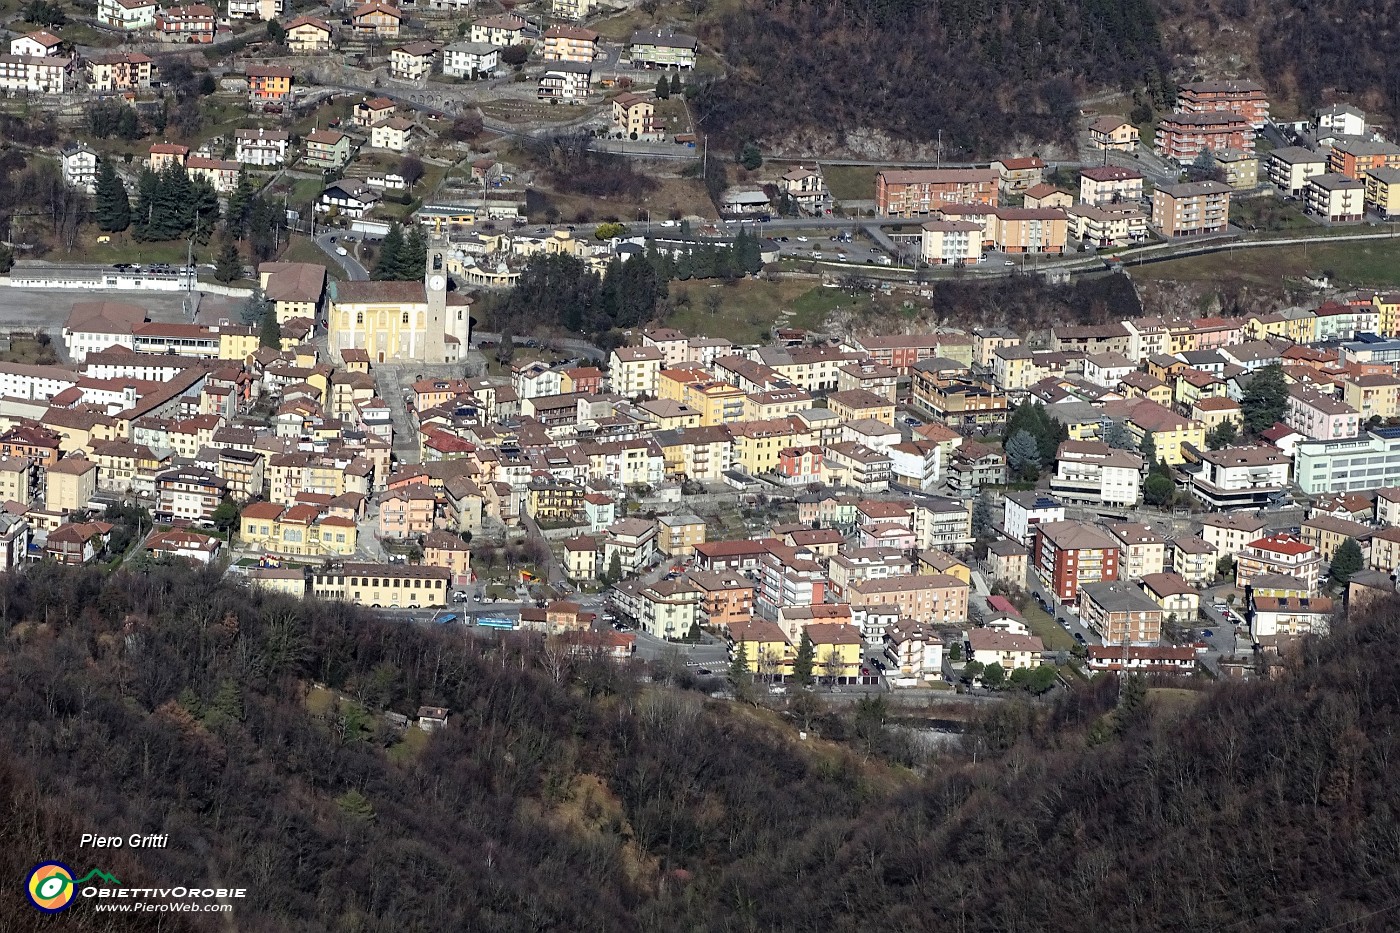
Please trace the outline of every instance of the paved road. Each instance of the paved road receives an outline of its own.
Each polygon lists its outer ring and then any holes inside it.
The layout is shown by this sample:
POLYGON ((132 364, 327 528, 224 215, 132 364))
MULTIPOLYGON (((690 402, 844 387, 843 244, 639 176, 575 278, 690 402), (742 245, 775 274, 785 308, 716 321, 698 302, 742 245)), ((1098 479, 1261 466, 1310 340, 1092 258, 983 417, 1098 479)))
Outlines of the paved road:
POLYGON ((345 271, 349 279, 353 281, 367 281, 370 277, 368 272, 353 255, 341 256, 336 250, 337 243, 331 242, 342 235, 334 230, 317 236, 315 242, 319 248, 345 271))

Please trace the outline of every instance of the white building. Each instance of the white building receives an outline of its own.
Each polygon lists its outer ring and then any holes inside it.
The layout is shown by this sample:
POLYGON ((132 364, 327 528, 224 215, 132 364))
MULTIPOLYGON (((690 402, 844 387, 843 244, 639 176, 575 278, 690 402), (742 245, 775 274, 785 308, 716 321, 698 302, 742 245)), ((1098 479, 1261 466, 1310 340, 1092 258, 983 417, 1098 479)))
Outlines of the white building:
POLYGON ((11 40, 9 51, 11 55, 22 56, 43 57, 60 55, 62 50, 62 40, 57 36, 44 30, 38 30, 11 40))
POLYGON ((236 149, 234 158, 239 163, 258 166, 278 166, 286 161, 290 138, 288 131, 260 128, 235 130, 236 149))
POLYGON ((561 101, 573 104, 584 102, 588 97, 591 87, 592 65, 569 62, 552 63, 540 76, 536 96, 541 100, 561 101))
POLYGON ((227 12, 229 19, 253 19, 263 21, 275 19, 284 13, 284 0, 228 0, 227 7, 227 12))
POLYGON ((444 47, 442 71, 445 76, 472 79, 476 79, 488 76, 499 67, 499 48, 489 43, 471 42, 460 42, 444 47))
POLYGON ((943 644, 929 627, 914 621, 906 619, 887 626, 883 637, 885 654, 893 668, 887 673, 899 685, 899 681, 908 678, 914 682, 942 680, 943 644))
POLYGON ((1350 104, 1336 104, 1318 111, 1316 123, 1320 135, 1361 137, 1366 133, 1366 116, 1364 112, 1350 104))
POLYGON ((61 153, 62 171, 65 184, 71 187, 80 188, 91 194, 95 192, 96 178, 99 162, 96 152, 82 143, 76 142, 65 146, 61 153))
POLYGON ((1050 480, 1050 491, 1065 502, 1098 505, 1133 506, 1140 498, 1142 457, 1134 452, 1116 449, 1100 442, 1080 441, 1064 441, 1057 451, 1056 473, 1050 480))
POLYGON ((1028 545, 1034 535, 1036 524, 1061 521, 1065 520, 1065 509, 1063 504, 1054 498, 1034 492, 1017 492, 1004 495, 1005 513, 1003 530, 1008 538, 1023 545, 1028 545))
POLYGON ((1210 507, 1223 510, 1241 508, 1266 508, 1280 501, 1289 482, 1290 460, 1282 452, 1270 447, 1245 446, 1202 452, 1200 470, 1190 476, 1193 493, 1210 507))
POLYGON ((136 31, 153 28, 158 6, 155 0, 98 0, 97 15, 98 21, 119 30, 136 31))

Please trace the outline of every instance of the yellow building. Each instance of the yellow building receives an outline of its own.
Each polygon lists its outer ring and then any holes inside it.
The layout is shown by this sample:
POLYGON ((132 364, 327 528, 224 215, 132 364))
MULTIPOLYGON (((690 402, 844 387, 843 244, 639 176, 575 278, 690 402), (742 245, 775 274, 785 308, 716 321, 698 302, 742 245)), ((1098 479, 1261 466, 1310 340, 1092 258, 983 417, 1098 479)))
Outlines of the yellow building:
POLYGON ((341 600, 357 605, 378 608, 423 608, 446 605, 450 571, 442 568, 419 565, 397 565, 362 563, 347 563, 338 568, 314 570, 311 576, 311 593, 318 598, 341 600))
POLYGON ((15 502, 26 506, 30 501, 35 478, 36 468, 33 461, 25 457, 0 457, 0 502, 15 502))
POLYGON ((611 390, 628 398, 645 397, 656 397, 659 390, 661 365, 664 355, 655 347, 617 347, 610 354, 608 379, 611 390))
POLYGON ((1382 167, 1368 170, 1364 176, 1366 205, 1386 219, 1391 219, 1400 214, 1400 167, 1382 167))
POLYGON ((1140 448, 1145 434, 1152 433, 1157 456, 1171 465, 1184 464, 1183 444, 1189 444, 1199 449, 1205 449, 1205 426, 1199 422, 1184 418, 1169 409, 1152 402, 1142 402, 1135 406, 1128 415, 1127 424, 1135 445, 1140 448))
POLYGON ((1379 318, 1379 330, 1381 335, 1391 337, 1400 335, 1400 291, 1383 294, 1374 294, 1372 301, 1378 312, 1379 318))
POLYGON ((83 510, 97 490, 98 467, 96 463, 80 457, 66 457, 45 470, 45 505, 50 511, 69 512, 83 510))
POLYGON ((330 51, 334 34, 332 28, 324 21, 308 16, 300 16, 287 25, 285 41, 290 51, 301 53, 324 51, 330 51))
POLYGON ((307 263, 281 262, 263 262, 258 268, 260 284, 268 301, 272 301, 279 325, 297 317, 317 320, 325 287, 326 271, 324 266, 307 263))
POLYGON ((705 543, 706 539, 707 526, 704 520, 692 514, 662 516, 658 518, 657 546, 661 553, 673 558, 688 557, 694 554, 696 545, 705 543))
POLYGON ((830 411, 843 421, 874 419, 893 426, 895 406, 891 400, 864 389, 855 389, 831 393, 827 399, 827 405, 830 411))
POLYGON ((455 363, 470 341, 470 299, 456 292, 449 293, 446 266, 446 252, 440 247, 430 247, 424 281, 336 281, 329 285, 328 344, 333 355, 350 348, 368 351, 372 363, 391 361, 442 363, 455 363))
POLYGON ((814 644, 814 674, 822 679, 839 678, 853 678, 859 676, 863 651, 863 639, 857 626, 837 623, 811 623, 803 631, 814 644))
POLYGON ((244 361, 259 349, 260 343, 258 331, 252 328, 233 327, 219 329, 219 359, 226 360, 244 361))
POLYGON ((1357 375, 1342 381, 1342 400, 1357 412, 1363 424, 1374 417, 1388 419, 1400 415, 1400 379, 1392 375, 1378 374, 1357 375))
POLYGON ((353 555, 357 545, 357 528, 354 520, 321 514, 316 507, 304 504, 287 507, 273 502, 255 502, 246 507, 240 515, 239 537, 242 544, 249 548, 280 556, 296 556, 318 558, 343 557, 353 555))
POLYGON ((425 535, 422 544, 424 556, 423 563, 428 566, 442 568, 449 571, 453 582, 460 585, 471 583, 470 548, 460 535, 442 530, 434 530, 425 535))
POLYGON ((916 575, 927 575, 942 574, 954 577, 971 586, 971 571, 969 566, 948 552, 936 549, 929 549, 918 552, 914 569, 916 575))
POLYGON ((563 546, 565 575, 570 579, 577 582, 597 579, 598 573, 598 542, 593 537, 581 536, 566 540, 563 546))
POLYGON ((305 572, 300 569, 270 568, 253 568, 247 571, 247 579, 254 588, 300 599, 305 597, 307 584, 305 572))
POLYGON ((800 389, 779 389, 745 396, 745 420, 766 420, 788 416, 812 407, 812 395, 800 389))
POLYGON ((782 628, 776 622, 760 619, 754 619, 747 622, 732 622, 724 629, 730 640, 730 658, 734 658, 742 651, 750 672, 765 678, 790 674, 794 652, 784 635, 782 628))
POLYGON ((795 419, 783 418, 767 421, 751 421, 732 424, 728 428, 732 436, 732 463, 755 475, 777 470, 781 451, 789 447, 806 446, 816 442, 810 432, 795 419))

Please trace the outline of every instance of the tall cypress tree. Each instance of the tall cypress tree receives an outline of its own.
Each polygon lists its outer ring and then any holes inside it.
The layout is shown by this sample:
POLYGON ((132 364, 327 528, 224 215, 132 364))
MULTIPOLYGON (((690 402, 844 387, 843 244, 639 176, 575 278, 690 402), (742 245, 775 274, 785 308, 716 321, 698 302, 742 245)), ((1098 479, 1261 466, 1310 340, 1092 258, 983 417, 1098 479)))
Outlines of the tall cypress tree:
POLYGON ((140 240, 149 240, 158 238, 152 233, 155 221, 156 203, 160 186, 160 177, 149 168, 144 168, 138 178, 137 189, 137 199, 133 215, 136 237, 140 240))
POLYGON ((376 280, 393 280, 398 278, 398 270, 402 263, 402 255, 405 245, 403 233, 399 225, 393 224, 381 243, 379 255, 371 277, 376 280))
POLYGON ((422 280, 426 270, 426 261, 427 241, 420 227, 415 224, 410 229, 404 240, 404 247, 400 254, 396 278, 406 281, 422 280))
POLYGON ((96 181, 95 196, 95 208, 98 227, 105 232, 120 232, 127 229, 131 222, 131 209, 127 193, 110 160, 103 160, 100 164, 96 181))

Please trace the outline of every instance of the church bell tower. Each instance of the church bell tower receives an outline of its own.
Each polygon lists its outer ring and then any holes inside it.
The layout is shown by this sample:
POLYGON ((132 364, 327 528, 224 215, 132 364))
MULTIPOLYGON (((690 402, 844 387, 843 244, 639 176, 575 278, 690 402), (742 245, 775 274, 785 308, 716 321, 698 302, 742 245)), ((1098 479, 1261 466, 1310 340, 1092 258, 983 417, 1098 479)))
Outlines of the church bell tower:
POLYGON ((425 363, 442 363, 447 361, 445 337, 446 331, 446 308, 448 281, 446 251, 441 244, 433 243, 428 246, 425 276, 425 289, 427 308, 424 339, 425 363))

